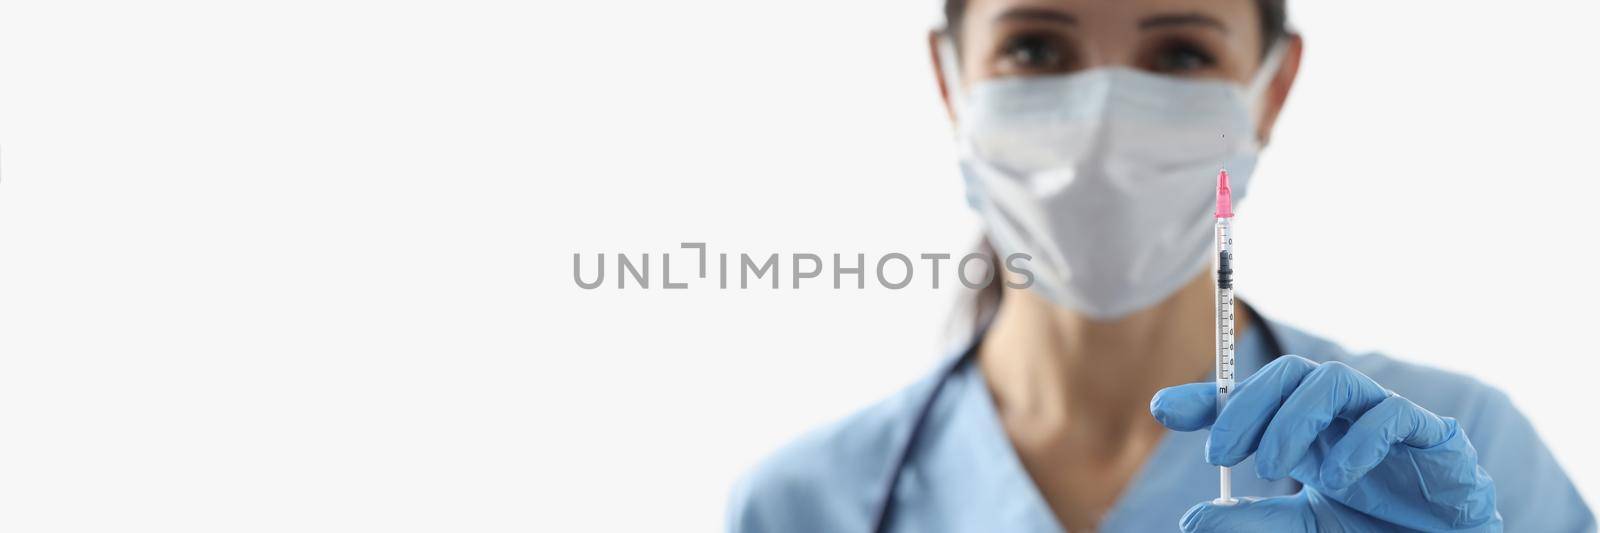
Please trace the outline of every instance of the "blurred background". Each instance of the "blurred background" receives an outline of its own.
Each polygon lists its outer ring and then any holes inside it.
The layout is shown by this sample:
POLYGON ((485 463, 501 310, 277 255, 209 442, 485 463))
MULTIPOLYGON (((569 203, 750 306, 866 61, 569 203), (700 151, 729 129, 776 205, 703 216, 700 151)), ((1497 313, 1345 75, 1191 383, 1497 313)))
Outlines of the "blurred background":
MULTIPOLYGON (((573 281, 572 254, 677 252, 680 241, 706 242, 713 254, 964 253, 981 231, 965 205, 924 36, 938 21, 938 0, 893 1, 337 2, 60 2, 0 6, 0 530, 341 531, 717 531, 733 480, 787 440, 895 392, 939 360, 942 322, 954 289, 833 290, 827 277, 785 289, 580 290, 573 281)), ((1592 28, 1600 3, 1557 1, 1290 2, 1290 20, 1307 38, 1301 76, 1239 215, 1242 296, 1270 316, 1347 344, 1469 374, 1504 389, 1533 421, 1593 507, 1600 502, 1600 460, 1593 456, 1599 303, 1594 125, 1600 121, 1592 28)))

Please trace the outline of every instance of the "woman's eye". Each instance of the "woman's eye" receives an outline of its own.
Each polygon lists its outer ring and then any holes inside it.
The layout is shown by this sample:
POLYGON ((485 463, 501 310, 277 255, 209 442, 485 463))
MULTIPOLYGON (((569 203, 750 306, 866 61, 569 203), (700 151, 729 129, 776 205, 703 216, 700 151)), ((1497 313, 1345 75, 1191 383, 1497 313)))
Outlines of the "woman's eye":
POLYGON ((1154 58, 1151 67, 1155 72, 1179 75, 1189 73, 1204 71, 1217 65, 1217 60, 1212 54, 1197 46, 1186 43, 1176 43, 1164 47, 1158 51, 1154 58))
POLYGON ((1066 54, 1057 40, 1041 35, 1022 35, 1009 40, 1001 47, 1000 56, 1003 70, 1027 72, 1058 71, 1062 69, 1066 54))

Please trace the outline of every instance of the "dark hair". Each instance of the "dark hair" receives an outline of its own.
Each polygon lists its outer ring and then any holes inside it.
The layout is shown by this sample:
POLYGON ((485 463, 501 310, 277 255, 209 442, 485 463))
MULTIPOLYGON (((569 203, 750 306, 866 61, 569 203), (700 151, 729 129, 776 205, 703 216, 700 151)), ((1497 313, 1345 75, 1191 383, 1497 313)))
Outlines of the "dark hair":
MULTIPOLYGON (((1275 39, 1287 33, 1286 0, 1255 0, 1260 18, 1262 41, 1262 55, 1266 54, 1275 39)), ((953 37, 959 37, 959 29, 963 20, 968 2, 967 0, 945 0, 944 11, 947 29, 953 37)))

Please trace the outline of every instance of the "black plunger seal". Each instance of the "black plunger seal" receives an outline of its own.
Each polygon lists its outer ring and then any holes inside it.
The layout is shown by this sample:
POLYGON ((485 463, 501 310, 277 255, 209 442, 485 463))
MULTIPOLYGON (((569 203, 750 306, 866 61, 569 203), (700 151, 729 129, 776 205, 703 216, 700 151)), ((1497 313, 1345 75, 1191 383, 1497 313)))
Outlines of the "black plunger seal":
POLYGON ((1231 252, 1227 251, 1223 251, 1219 255, 1217 275, 1217 286, 1221 289, 1232 289, 1232 277, 1233 271, 1231 267, 1231 252))

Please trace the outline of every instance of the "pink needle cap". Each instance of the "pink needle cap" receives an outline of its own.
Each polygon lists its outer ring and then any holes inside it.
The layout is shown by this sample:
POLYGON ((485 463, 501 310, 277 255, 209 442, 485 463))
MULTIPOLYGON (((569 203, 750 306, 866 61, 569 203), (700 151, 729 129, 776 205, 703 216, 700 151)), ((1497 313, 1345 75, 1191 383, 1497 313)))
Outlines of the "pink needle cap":
POLYGON ((1218 185, 1217 190, 1215 218, 1232 218, 1234 215, 1231 208, 1231 190, 1229 186, 1228 172, 1224 169, 1220 169, 1218 176, 1218 185))

